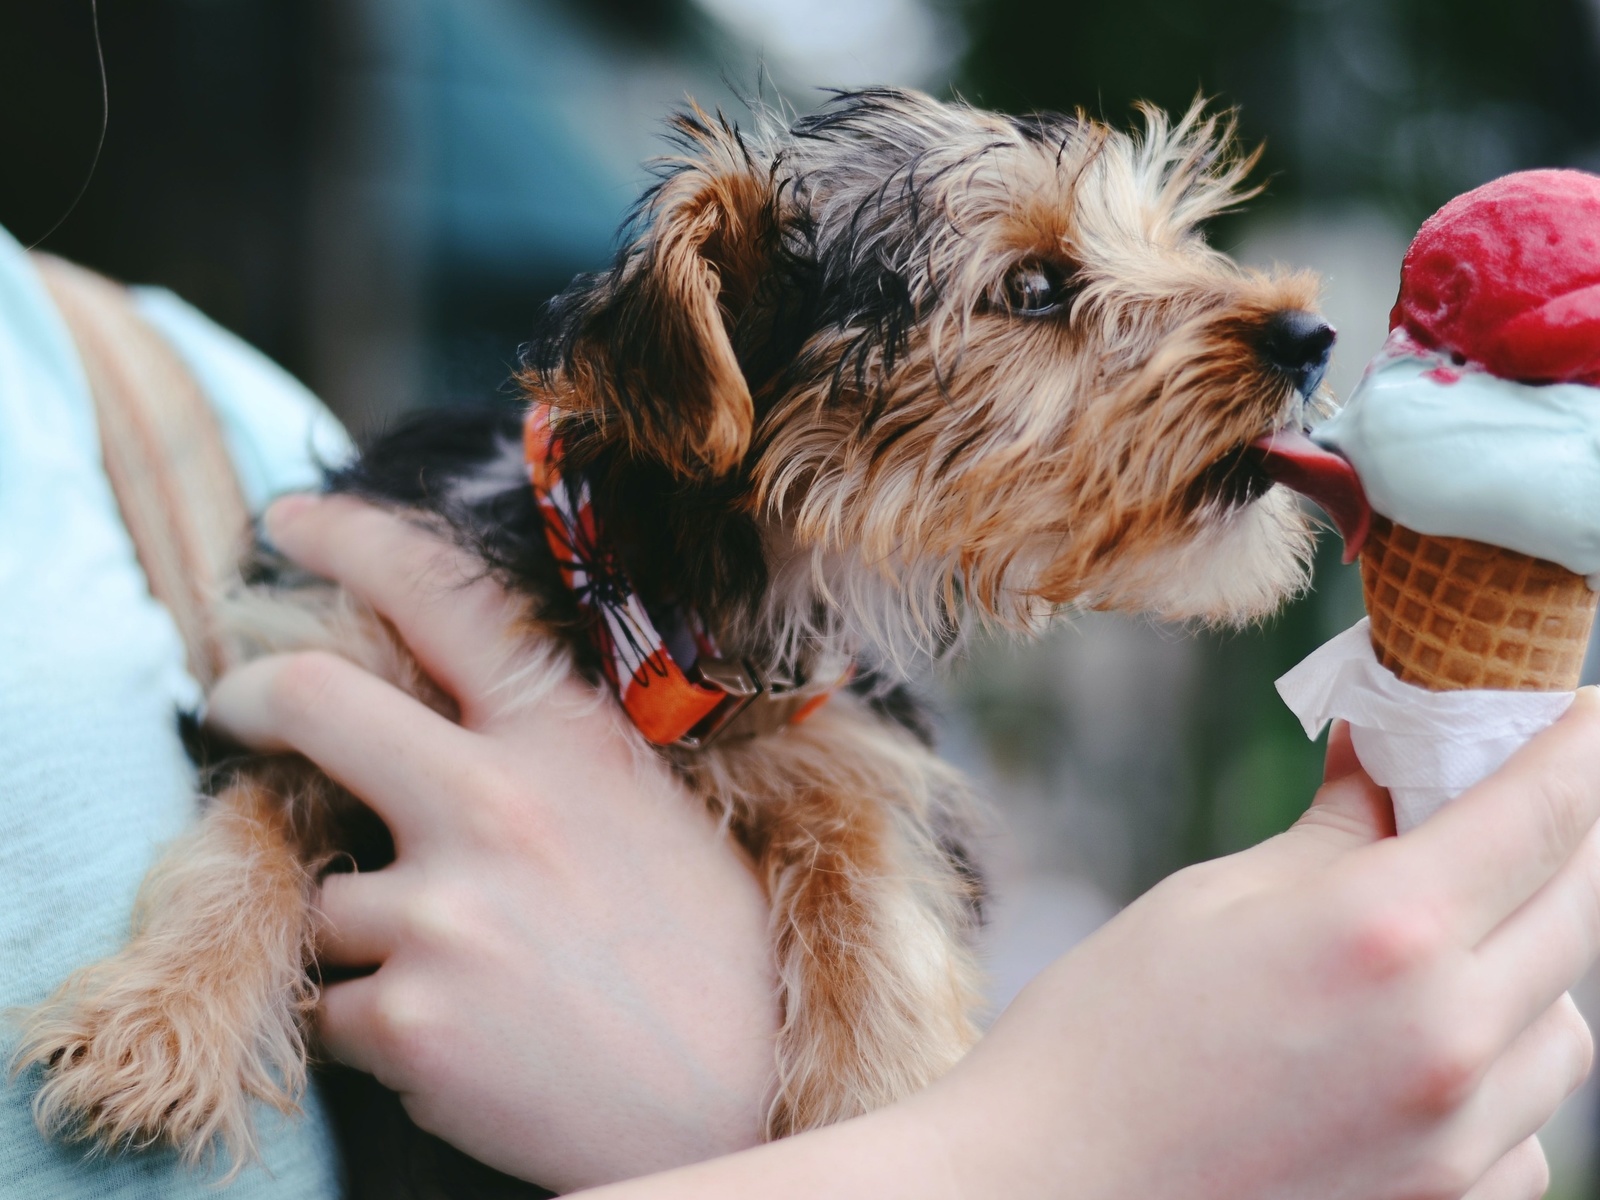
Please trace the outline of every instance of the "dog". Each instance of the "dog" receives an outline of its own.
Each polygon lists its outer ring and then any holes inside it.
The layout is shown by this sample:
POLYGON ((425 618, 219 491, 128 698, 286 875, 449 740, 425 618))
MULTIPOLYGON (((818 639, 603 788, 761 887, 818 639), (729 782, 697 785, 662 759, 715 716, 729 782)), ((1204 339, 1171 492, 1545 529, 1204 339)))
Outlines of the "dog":
MULTIPOLYGON (((752 132, 691 105, 673 119, 676 148, 641 201, 611 269, 578 278, 547 306, 518 376, 527 412, 447 413, 390 433, 327 483, 444 529, 526 602, 527 639, 506 673, 523 701, 573 673, 616 693, 641 732, 749 849, 767 894, 782 1016, 765 1133, 774 1138, 849 1118, 913 1093, 954 1065, 977 1037, 980 876, 972 859, 973 804, 960 777, 932 753, 926 716, 907 682, 922 661, 949 655, 976 624, 1031 634, 1072 605, 1235 624, 1265 614, 1305 585, 1315 530, 1294 499, 1265 476, 1249 447, 1259 437, 1304 423, 1331 344, 1312 275, 1246 271, 1204 241, 1202 225, 1244 200, 1255 156, 1239 152, 1231 120, 1196 105, 1176 122, 1150 108, 1133 134, 1079 114, 1006 117, 899 89, 846 91, 793 122, 759 110, 752 132)), ((291 1110, 305 1081, 318 875, 350 842, 364 809, 302 759, 256 755, 223 764, 200 822, 151 871, 128 946, 77 974, 30 1016, 18 1061, 42 1069, 35 1109, 43 1129, 116 1147, 169 1143, 195 1162, 210 1148, 249 1159, 253 1100, 291 1110)), ((227 611, 239 656, 321 647, 349 656, 448 713, 453 710, 371 612, 326 583, 301 577, 262 549, 227 611)))

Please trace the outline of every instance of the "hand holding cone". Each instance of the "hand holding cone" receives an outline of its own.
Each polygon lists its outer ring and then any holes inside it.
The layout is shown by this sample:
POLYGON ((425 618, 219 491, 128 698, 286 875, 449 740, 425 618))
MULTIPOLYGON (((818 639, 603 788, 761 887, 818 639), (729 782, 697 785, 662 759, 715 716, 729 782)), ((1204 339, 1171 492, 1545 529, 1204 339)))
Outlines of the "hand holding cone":
POLYGON ((1351 553, 1359 550, 1374 649, 1380 662, 1404 681, 1431 690, 1569 691, 1577 687, 1597 599, 1585 580, 1600 571, 1600 245, 1600 178, 1575 171, 1531 171, 1499 179, 1453 200, 1425 223, 1405 255, 1389 340, 1346 408, 1296 448, 1281 434, 1262 441, 1269 474, 1317 499, 1337 520, 1351 553), (1352 519, 1352 494, 1372 510, 1352 519))
POLYGON ((1425 223, 1406 255, 1389 340, 1342 411, 1307 436, 1278 431, 1256 443, 1266 473, 1321 503, 1346 536, 1347 560, 1359 552, 1368 621, 1329 642, 1277 682, 1280 692, 1312 737, 1331 720, 1347 720, 1361 761, 1393 798, 1398 831, 1406 831, 1504 763, 1517 748, 1565 711, 1579 680, 1599 597, 1588 582, 1600 579, 1600 178, 1571 171, 1542 171, 1507 177, 1456 199, 1425 223))

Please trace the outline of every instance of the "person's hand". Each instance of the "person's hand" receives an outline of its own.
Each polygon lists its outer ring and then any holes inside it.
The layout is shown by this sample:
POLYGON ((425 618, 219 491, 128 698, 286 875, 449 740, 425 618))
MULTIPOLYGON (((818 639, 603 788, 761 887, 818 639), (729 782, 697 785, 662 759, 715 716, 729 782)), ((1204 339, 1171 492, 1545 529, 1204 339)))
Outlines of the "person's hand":
POLYGON ((1236 1199, 1247 1197, 1530 1199, 1543 1194, 1549 1175, 1534 1134, 1590 1071, 1593 1039, 1565 991, 1586 972, 1600 945, 1600 694, 1585 688, 1568 714, 1499 772, 1410 834, 1393 839, 1388 796, 1361 771, 1342 726, 1330 741, 1326 782, 1311 809, 1293 829, 1249 851, 1183 871, 1150 892, 1027 988, 968 1060, 925 1100, 959 1164, 963 1146, 979 1166, 960 1195, 1236 1199))
POLYGON ((1549 1175, 1534 1133, 1589 1072, 1593 1041, 1564 991, 1588 969, 1600 943, 1600 696, 1586 688, 1568 714, 1495 775, 1416 830, 1394 839, 1388 797, 1359 768, 1342 727, 1331 738, 1326 782, 1309 813, 1290 831, 1247 852, 1186 870, 1160 885, 1033 981, 962 1064, 922 1095, 861 1119, 709 1163, 602 1189, 594 1200, 800 1200, 823 1193, 837 1200, 1034 1200, 1459 1200, 1530 1200, 1543 1194, 1549 1175))
POLYGON ((318 951, 324 964, 379 970, 327 988, 319 1015, 322 1039, 332 1053, 398 1091, 416 1123, 499 1169, 561 1189, 630 1176, 739 1149, 757 1142, 773 1072, 777 1008, 764 898, 739 848, 653 755, 640 754, 610 707, 571 679, 542 692, 516 603, 465 554, 401 519, 350 499, 294 497, 268 511, 268 532, 278 549, 315 573, 338 581, 390 620, 426 671, 460 706, 460 726, 340 658, 313 652, 260 659, 225 676, 210 699, 209 721, 246 745, 302 752, 372 806, 393 832, 398 859, 377 873, 328 876, 321 901, 328 928, 318 951))

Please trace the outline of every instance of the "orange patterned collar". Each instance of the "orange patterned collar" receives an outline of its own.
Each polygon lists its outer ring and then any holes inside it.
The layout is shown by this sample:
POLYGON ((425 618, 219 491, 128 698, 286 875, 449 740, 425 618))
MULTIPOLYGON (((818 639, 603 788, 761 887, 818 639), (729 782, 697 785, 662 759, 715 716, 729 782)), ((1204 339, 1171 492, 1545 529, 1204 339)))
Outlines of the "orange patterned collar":
POLYGON ((760 671, 751 662, 725 657, 694 611, 674 605, 651 612, 634 589, 626 569, 600 531, 586 479, 564 480, 560 472, 561 442, 552 425, 553 412, 549 405, 534 405, 525 418, 524 439, 529 474, 550 546, 563 580, 587 617, 605 672, 633 723, 651 744, 700 748, 720 734, 762 732, 802 721, 820 706, 844 680, 820 690, 806 688, 804 679, 760 671))

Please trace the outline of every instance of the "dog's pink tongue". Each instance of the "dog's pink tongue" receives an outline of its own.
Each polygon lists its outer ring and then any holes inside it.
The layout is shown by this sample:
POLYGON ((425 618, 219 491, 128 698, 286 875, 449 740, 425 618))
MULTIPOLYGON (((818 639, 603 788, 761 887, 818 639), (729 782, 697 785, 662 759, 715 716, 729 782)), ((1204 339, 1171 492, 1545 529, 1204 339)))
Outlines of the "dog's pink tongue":
POLYGON ((1270 478, 1308 497, 1326 512, 1336 525, 1345 542, 1344 563, 1351 563, 1356 559, 1369 532, 1372 512, 1359 478, 1347 459, 1318 445, 1302 432, 1285 430, 1258 438, 1251 446, 1259 455, 1260 466, 1270 478))

